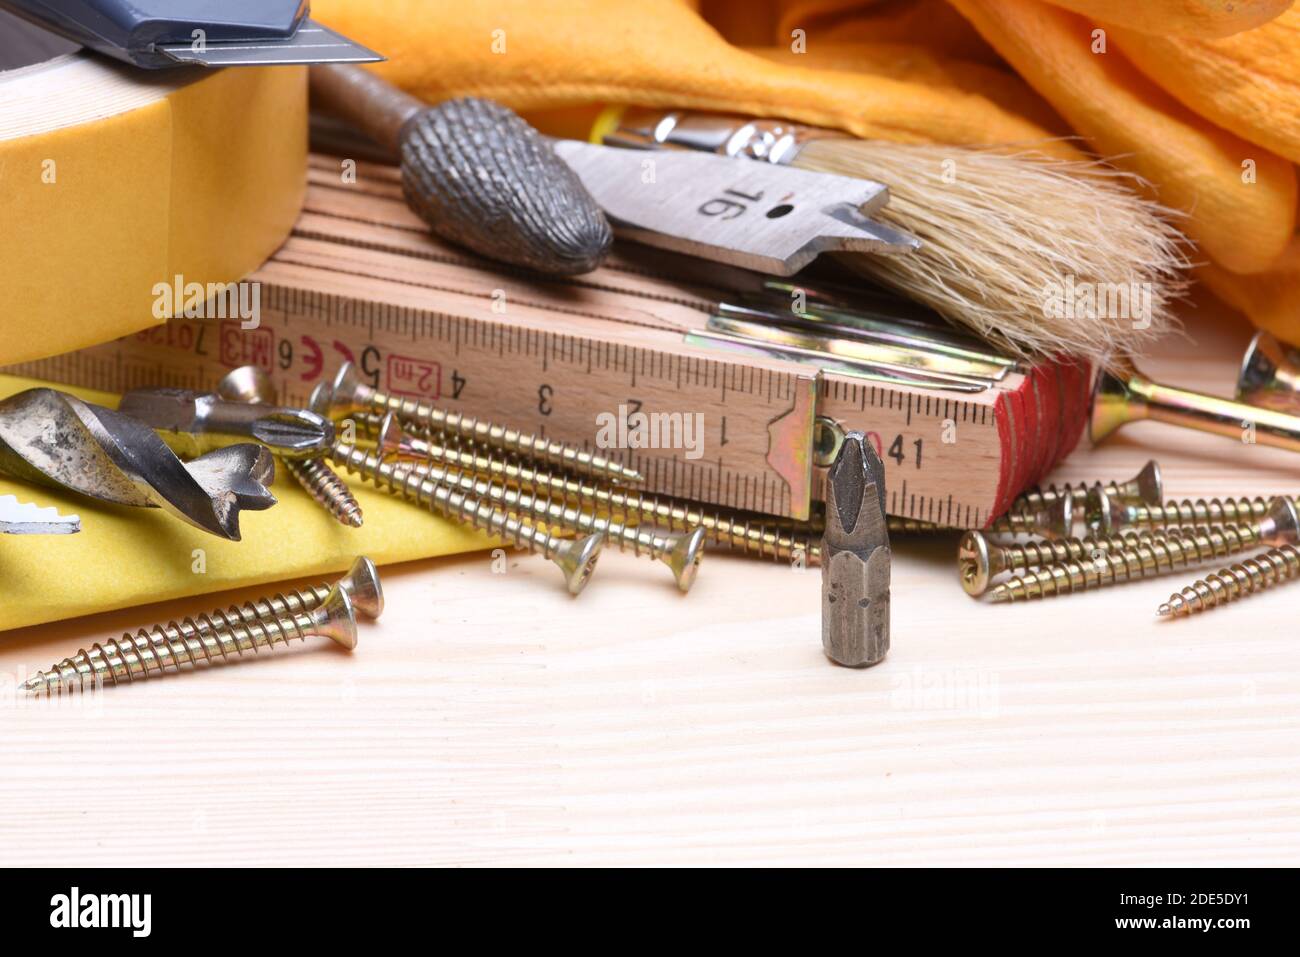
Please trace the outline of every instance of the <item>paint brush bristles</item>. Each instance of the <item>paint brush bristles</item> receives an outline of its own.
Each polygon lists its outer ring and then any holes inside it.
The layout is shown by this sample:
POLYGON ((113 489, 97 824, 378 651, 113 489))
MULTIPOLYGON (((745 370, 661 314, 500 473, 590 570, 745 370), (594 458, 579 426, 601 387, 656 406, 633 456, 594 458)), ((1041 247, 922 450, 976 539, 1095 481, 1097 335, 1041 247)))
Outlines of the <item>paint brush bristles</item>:
POLYGON ((793 163, 803 168, 874 179, 889 185, 890 203, 874 217, 920 237, 924 248, 907 256, 843 256, 856 271, 931 307, 948 319, 1028 358, 1064 352, 1103 362, 1118 352, 1140 352, 1143 346, 1175 325, 1170 305, 1186 291, 1184 239, 1172 223, 1176 214, 1137 194, 1138 179, 1102 164, 939 146, 825 137, 805 143, 793 163))

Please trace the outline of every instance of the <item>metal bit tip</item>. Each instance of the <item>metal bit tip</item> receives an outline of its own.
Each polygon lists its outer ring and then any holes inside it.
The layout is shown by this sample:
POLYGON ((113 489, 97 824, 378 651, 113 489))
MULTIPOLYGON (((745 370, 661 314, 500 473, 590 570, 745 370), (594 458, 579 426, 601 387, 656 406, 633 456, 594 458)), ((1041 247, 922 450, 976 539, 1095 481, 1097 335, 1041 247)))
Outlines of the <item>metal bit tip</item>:
POLYGON ((852 667, 865 667, 881 662, 889 650, 889 592, 891 557, 885 513, 884 466, 862 432, 849 432, 827 476, 826 526, 822 543, 822 628, 824 652, 835 662, 852 667))

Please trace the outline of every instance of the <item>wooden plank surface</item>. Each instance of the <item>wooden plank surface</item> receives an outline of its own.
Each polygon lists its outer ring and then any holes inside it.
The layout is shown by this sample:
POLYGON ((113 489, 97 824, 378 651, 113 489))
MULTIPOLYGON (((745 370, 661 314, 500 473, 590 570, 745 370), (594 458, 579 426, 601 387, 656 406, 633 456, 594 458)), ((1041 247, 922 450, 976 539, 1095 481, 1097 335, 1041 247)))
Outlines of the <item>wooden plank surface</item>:
MULTIPOLYGON (((819 573, 710 554, 690 596, 677 595, 665 568, 609 553, 585 595, 569 600, 546 561, 512 555, 506 573, 494 574, 487 554, 385 569, 389 609, 351 655, 320 643, 254 662, 56 702, 18 703, 10 692, 15 675, 145 621, 195 610, 188 601, 4 634, 0 647, 0 864, 943 864, 1295 864, 1300 862, 1300 667, 1296 628, 1300 583, 1176 625, 1156 621, 1153 610, 1188 575, 1013 608, 979 604, 957 587, 951 540, 897 546, 893 584, 893 651, 883 666, 859 672, 829 666, 819 648, 819 573)), ((1071 459, 1059 478, 1125 477, 1154 454, 1175 497, 1300 490, 1300 459, 1145 423, 1071 459)), ((1193 312, 1196 341, 1172 341, 1147 371, 1177 384, 1228 392, 1249 330, 1240 325, 1205 326, 1217 308, 1205 301, 1193 312)))

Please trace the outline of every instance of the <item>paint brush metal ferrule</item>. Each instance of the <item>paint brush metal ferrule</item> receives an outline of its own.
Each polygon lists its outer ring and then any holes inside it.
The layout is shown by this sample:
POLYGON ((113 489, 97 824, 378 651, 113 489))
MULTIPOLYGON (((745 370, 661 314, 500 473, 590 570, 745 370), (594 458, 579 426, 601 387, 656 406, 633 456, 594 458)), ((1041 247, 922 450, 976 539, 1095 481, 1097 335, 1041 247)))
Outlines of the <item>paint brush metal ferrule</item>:
POLYGON ((622 114, 615 129, 603 137, 604 145, 643 149, 666 148, 688 149, 728 156, 761 160, 776 165, 790 165, 805 144, 813 139, 844 138, 844 134, 776 119, 752 118, 731 115, 640 109, 629 109, 622 114))

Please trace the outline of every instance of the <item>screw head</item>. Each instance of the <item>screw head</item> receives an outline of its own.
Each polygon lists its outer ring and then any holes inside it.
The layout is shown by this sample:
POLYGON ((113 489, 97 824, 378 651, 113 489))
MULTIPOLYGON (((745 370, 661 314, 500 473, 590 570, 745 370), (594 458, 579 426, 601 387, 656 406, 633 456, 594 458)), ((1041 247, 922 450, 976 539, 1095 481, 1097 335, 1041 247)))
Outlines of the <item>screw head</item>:
POLYGON ((377 568, 372 560, 365 556, 359 556, 354 562, 346 576, 337 583, 348 594, 355 609, 370 619, 377 619, 382 613, 384 606, 384 598, 377 568))
POLYGON ((959 544, 958 553, 958 568, 962 586, 968 595, 977 597, 983 594, 989 587, 991 575, 991 559, 989 545, 985 536, 980 531, 972 530, 965 533, 959 544))
POLYGON ((1088 525, 1099 535, 1108 536, 1115 534, 1116 530, 1124 524, 1125 508, 1109 494, 1105 488, 1099 486, 1088 490, 1085 501, 1085 517, 1088 525))
POLYGON ((1069 537, 1073 529, 1075 508, 1074 503, 1074 493, 1067 488, 1061 494, 1056 501, 1045 509, 1042 517, 1043 521, 1040 526, 1040 531, 1046 538, 1055 539, 1069 537))
POLYGON ((1126 423, 1140 416, 1134 412, 1140 400, 1131 389, 1131 376, 1121 375, 1104 368, 1099 373, 1093 390, 1092 411, 1089 426, 1090 439, 1095 445, 1126 423))
POLYGON ((1293 544, 1300 540, 1300 516, 1293 501, 1289 498, 1279 496, 1271 500, 1268 511, 1261 522, 1262 537, 1265 542, 1272 545, 1289 543, 1293 544))
POLYGON ((384 415, 380 423, 376 438, 377 446, 382 456, 400 453, 405 439, 405 431, 395 415, 390 411, 384 415))
POLYGON ((272 404, 275 400, 275 390, 267 373, 259 367, 248 365, 231 370, 218 384, 216 393, 224 400, 253 404, 272 404))
POLYGON ((337 583, 331 590, 324 602, 311 614, 314 620, 312 633, 327 637, 350 650, 355 649, 357 642, 357 631, 353 604, 347 592, 337 583))
POLYGON ((1153 459, 1148 461, 1133 481, 1138 497, 1142 504, 1153 506, 1162 505, 1164 498, 1163 482, 1160 467, 1157 461, 1153 459))
POLYGON ((331 413, 344 413, 364 411, 366 407, 362 401, 360 393, 366 386, 351 362, 345 361, 338 370, 331 384, 331 413))
POLYGON ((703 555, 705 532, 704 527, 697 527, 689 533, 680 535, 668 557, 668 564, 673 573, 678 588, 683 592, 688 592, 694 583, 703 555))
POLYGON ((602 531, 564 542, 557 551, 554 561, 563 571, 568 591, 575 596, 581 593, 593 573, 606 537, 602 531))
POLYGON ((308 409, 313 412, 325 418, 331 418, 333 406, 333 392, 329 383, 321 381, 313 388, 308 401, 308 409))

